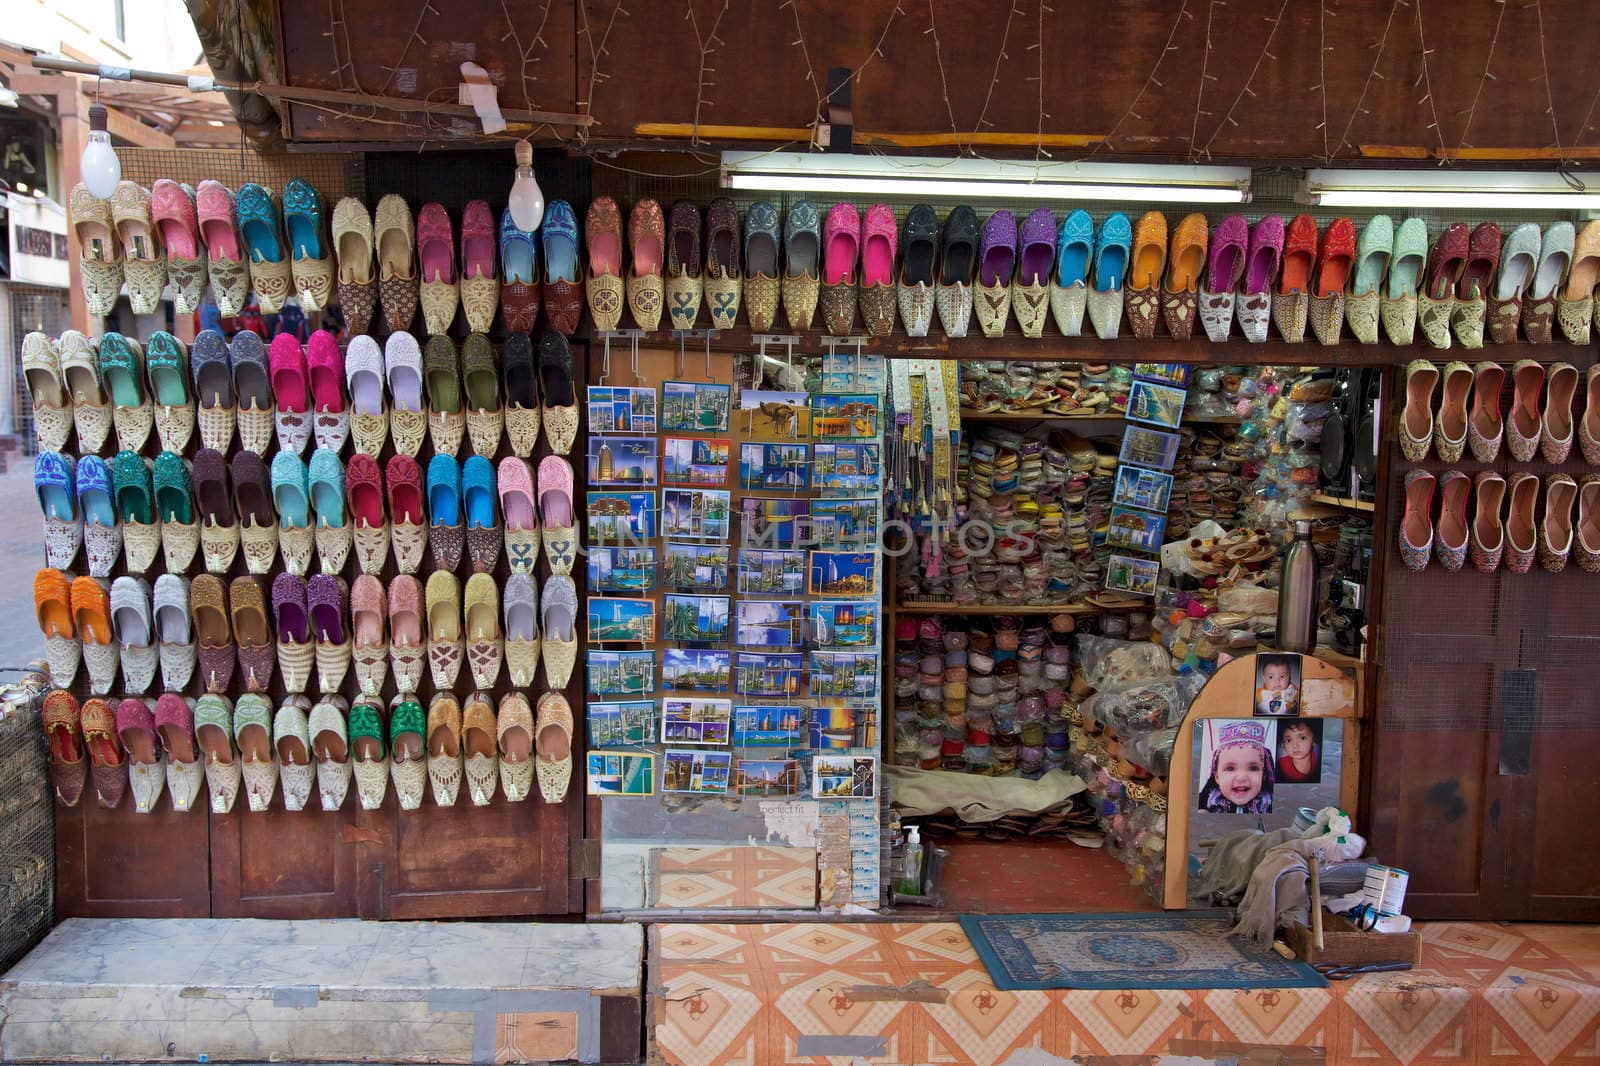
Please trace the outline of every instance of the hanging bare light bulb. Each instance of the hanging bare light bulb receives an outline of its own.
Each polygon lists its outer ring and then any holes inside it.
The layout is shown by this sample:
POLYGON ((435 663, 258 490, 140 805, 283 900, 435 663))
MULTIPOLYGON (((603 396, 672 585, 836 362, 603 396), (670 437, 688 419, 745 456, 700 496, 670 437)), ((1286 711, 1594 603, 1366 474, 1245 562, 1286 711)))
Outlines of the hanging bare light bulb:
POLYGON ((514 181, 508 200, 508 206, 513 222, 520 231, 529 232, 537 230, 541 223, 545 207, 545 198, 536 179, 533 166, 533 145, 524 138, 515 145, 516 168, 514 181))
POLYGON ((90 132, 80 160, 81 178, 89 193, 98 199, 109 199, 114 193, 121 178, 120 163, 108 132, 108 112, 104 106, 96 102, 89 107, 90 132))

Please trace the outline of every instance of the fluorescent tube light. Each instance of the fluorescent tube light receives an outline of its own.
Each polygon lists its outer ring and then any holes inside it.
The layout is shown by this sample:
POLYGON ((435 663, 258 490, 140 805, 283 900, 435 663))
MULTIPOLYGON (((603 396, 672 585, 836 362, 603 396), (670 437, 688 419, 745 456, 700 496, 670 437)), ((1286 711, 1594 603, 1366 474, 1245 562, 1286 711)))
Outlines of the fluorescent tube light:
POLYGON ((1420 171, 1310 169, 1302 185, 1302 201, 1326 207, 1369 208, 1418 208, 1498 210, 1600 210, 1600 183, 1587 190, 1575 188, 1555 172, 1460 171, 1439 169, 1420 171))
POLYGON ((1250 172, 1249 168, 1042 162, 758 152, 724 152, 722 158, 723 187, 756 191, 785 191, 852 196, 890 195, 1023 200, 1120 200, 1148 203, 1242 203, 1250 199, 1250 172))

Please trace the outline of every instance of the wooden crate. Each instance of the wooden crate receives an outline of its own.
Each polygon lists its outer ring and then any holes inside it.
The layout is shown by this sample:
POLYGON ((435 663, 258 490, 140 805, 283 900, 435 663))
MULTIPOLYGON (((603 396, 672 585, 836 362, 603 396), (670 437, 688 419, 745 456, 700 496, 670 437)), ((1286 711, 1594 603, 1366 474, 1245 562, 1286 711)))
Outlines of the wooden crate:
POLYGON ((1295 923, 1283 931, 1282 939, 1296 954, 1300 960, 1310 964, 1355 965, 1408 962, 1413 966, 1420 965, 1421 938, 1417 932, 1387 933, 1360 930, 1346 918, 1324 910, 1324 948, 1317 950, 1312 929, 1295 923))

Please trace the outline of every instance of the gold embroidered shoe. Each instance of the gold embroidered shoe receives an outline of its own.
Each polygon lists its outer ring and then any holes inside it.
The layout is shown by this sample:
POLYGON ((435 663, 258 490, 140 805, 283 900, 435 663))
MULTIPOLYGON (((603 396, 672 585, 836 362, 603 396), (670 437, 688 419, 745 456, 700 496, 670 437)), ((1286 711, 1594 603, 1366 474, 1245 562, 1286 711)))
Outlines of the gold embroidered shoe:
POLYGON ((151 213, 151 193, 132 181, 122 181, 118 185, 111 204, 114 223, 125 257, 123 268, 130 304, 135 314, 150 314, 156 312, 167 281, 166 259, 151 213))
MULTIPOLYGON (((655 332, 659 327, 666 300, 663 274, 666 243, 665 221, 660 205, 656 200, 647 198, 637 202, 631 212, 628 233, 631 251, 631 265, 626 282, 626 293, 631 314, 637 327, 647 332, 655 332)), ((489 790, 492 795, 492 777, 489 790)))
POLYGON ((80 249, 80 274, 88 313, 102 317, 111 313, 122 288, 124 267, 121 247, 113 222, 111 201, 95 198, 81 182, 74 186, 69 201, 72 226, 80 249))

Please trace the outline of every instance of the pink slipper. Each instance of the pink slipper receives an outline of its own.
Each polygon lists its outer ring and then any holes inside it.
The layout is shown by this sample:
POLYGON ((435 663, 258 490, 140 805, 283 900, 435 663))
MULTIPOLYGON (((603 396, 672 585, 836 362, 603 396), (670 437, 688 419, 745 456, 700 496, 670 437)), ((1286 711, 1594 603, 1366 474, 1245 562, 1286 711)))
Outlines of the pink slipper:
POLYGON ((492 280, 495 276, 496 238, 493 216, 486 201, 474 200, 467 204, 463 213, 461 231, 461 275, 463 280, 480 278, 492 280))
POLYGON ((499 462, 496 479, 505 523, 507 531, 532 531, 538 528, 534 510, 534 490, 532 474, 527 462, 515 456, 507 456, 499 462))
POLYGON ((896 254, 897 230, 893 212, 887 205, 877 204, 868 209, 861 230, 862 285, 867 287, 891 285, 892 281, 896 254))
POLYGON ((539 507, 543 524, 548 527, 564 528, 574 526, 572 496, 573 472, 570 464, 565 458, 551 455, 544 458, 539 465, 539 507))
POLYGON ((212 264, 223 262, 242 263, 244 259, 239 236, 235 199, 231 191, 219 182, 206 180, 199 184, 197 196, 197 214, 200 233, 204 240, 208 257, 212 264))
POLYGON ((456 280, 453 235, 449 217, 442 205, 434 202, 423 206, 418 215, 416 234, 422 281, 452 283, 456 280))
POLYGON ((421 648, 423 642, 422 629, 422 588, 417 578, 411 575, 402 574, 393 578, 390 583, 388 597, 388 607, 390 638, 392 644, 421 648))
POLYGON ((830 211, 824 227, 824 281, 829 285, 854 284, 855 279, 859 236, 861 232, 860 218, 854 205, 849 203, 837 203, 830 211))
POLYGON ((349 422, 344 393, 344 356, 332 334, 323 329, 311 334, 306 358, 313 411, 313 431, 317 446, 338 453, 348 437, 349 422))
POLYGON ((305 353, 297 338, 292 334, 280 333, 273 339, 269 352, 269 366, 273 393, 276 402, 275 425, 280 450, 295 454, 303 452, 311 437, 312 419, 309 413, 310 398, 307 386, 307 367, 305 353))

